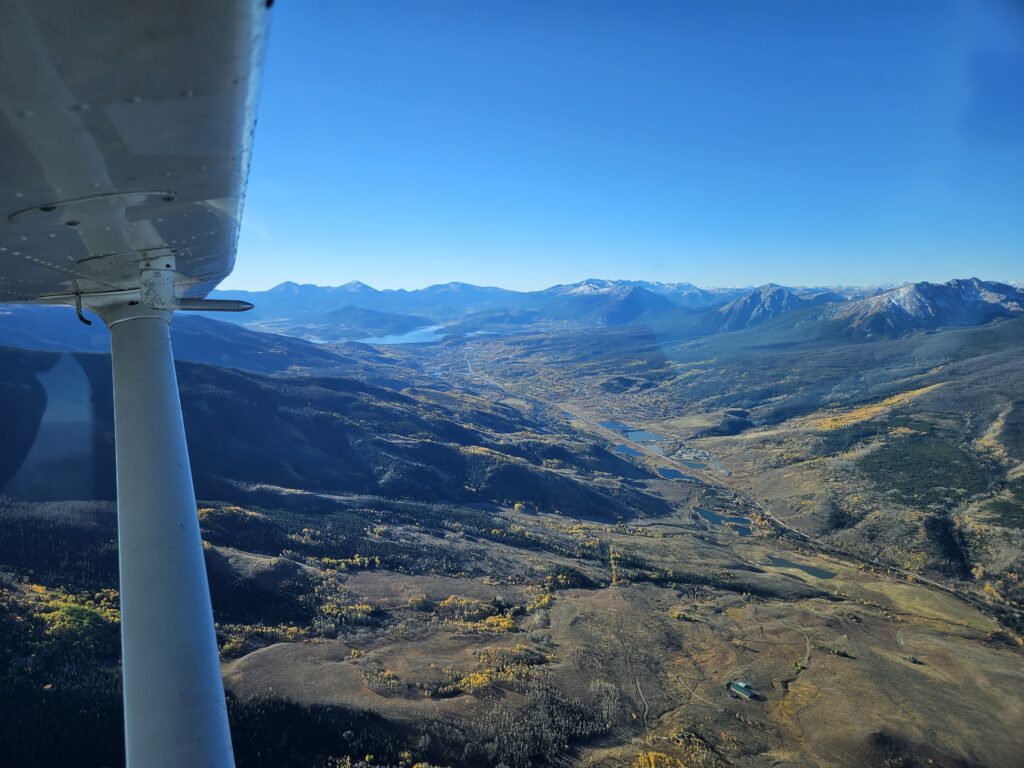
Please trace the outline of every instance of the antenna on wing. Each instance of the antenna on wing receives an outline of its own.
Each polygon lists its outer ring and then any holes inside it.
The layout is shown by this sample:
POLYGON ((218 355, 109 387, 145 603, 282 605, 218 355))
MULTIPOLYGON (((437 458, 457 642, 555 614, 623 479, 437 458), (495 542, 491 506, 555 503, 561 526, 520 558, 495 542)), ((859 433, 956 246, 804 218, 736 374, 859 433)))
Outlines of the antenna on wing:
POLYGON ((75 304, 76 314, 79 320, 84 324, 88 326, 92 326, 92 321, 85 317, 82 310, 82 303, 81 292, 76 279, 71 277, 71 282, 75 292, 75 304))

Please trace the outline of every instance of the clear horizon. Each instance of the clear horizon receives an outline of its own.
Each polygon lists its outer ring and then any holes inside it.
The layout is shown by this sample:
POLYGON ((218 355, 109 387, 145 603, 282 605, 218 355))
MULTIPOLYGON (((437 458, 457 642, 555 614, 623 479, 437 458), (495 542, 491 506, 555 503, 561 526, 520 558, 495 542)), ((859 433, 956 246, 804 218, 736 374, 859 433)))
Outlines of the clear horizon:
MULTIPOLYGON (((554 283, 535 288, 524 289, 512 288, 502 285, 473 283, 463 280, 436 282, 410 287, 395 287, 375 285, 356 279, 333 284, 315 283, 293 280, 284 280, 267 287, 254 289, 221 286, 216 290, 245 291, 258 292, 270 290, 284 284, 293 283, 301 286, 310 285, 322 288, 339 288, 354 283, 360 283, 370 288, 381 291, 417 291, 440 285, 461 284, 482 288, 494 288, 518 292, 537 292, 564 285, 573 285, 588 281, 631 282, 640 282, 670 284, 686 284, 698 289, 711 291, 720 290, 755 290, 771 285, 798 290, 863 290, 890 289, 913 283, 946 283, 950 280, 935 281, 923 280, 859 284, 810 284, 792 283, 784 284, 777 281, 755 284, 713 285, 703 285, 684 280, 667 280, 663 281, 628 278, 615 279, 592 276, 568 283, 554 283)), ((1000 283, 1016 287, 1023 286, 1020 281, 981 277, 974 275, 960 275, 949 278, 966 280, 976 278, 983 281, 1000 283)))
POLYGON ((1009 0, 915 0, 897 5, 879 0, 842 6, 795 0, 781 8, 756 2, 619 4, 600 0, 484 6, 464 0, 429 3, 323 3, 295 0, 275 8, 237 265, 223 288, 262 290, 284 281, 336 285, 354 278, 378 288, 411 288, 454 281, 527 290, 580 281, 590 275, 703 285, 760 284, 860 285, 938 282, 976 272, 1004 282, 1024 281, 1024 9, 1009 0))

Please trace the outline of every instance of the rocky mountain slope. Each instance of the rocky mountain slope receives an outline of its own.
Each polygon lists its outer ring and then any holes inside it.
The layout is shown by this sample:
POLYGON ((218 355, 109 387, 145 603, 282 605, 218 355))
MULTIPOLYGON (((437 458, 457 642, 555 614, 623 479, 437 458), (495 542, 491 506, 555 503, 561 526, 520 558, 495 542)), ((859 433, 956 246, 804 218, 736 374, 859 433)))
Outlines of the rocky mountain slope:
POLYGON ((790 291, 778 286, 766 286, 748 295, 736 299, 718 310, 720 321, 718 329, 722 331, 738 330, 769 321, 795 310, 810 306, 811 302, 802 298, 790 291))
MULTIPOLYGON (((360 379, 321 376, 277 377, 180 361, 178 375, 197 492, 203 498, 260 499, 290 493, 399 497, 424 501, 491 502, 612 521, 665 510, 665 502, 621 480, 644 478, 645 473, 591 441, 573 441, 551 435, 513 408, 472 398, 447 388, 420 389, 412 378, 402 390, 376 385, 360 379)), ((31 499, 113 498, 113 434, 109 357, 95 354, 71 355, 0 348, 0 414, 9 436, 0 455, 0 494, 14 492, 31 499), (54 453, 51 446, 38 445, 42 437, 53 441, 74 426, 80 450, 54 453), (58 363, 65 366, 57 377, 46 376, 58 363), (69 412, 76 414, 74 424, 66 424, 69 412), (61 478, 80 478, 74 483, 62 484, 61 478)))
POLYGON ((875 338, 893 338, 918 330, 929 330, 942 327, 980 325, 998 318, 1024 314, 1024 291, 1007 284, 970 278, 952 280, 943 284, 923 282, 908 284, 825 311, 823 317, 841 328, 850 337, 866 339, 875 338))

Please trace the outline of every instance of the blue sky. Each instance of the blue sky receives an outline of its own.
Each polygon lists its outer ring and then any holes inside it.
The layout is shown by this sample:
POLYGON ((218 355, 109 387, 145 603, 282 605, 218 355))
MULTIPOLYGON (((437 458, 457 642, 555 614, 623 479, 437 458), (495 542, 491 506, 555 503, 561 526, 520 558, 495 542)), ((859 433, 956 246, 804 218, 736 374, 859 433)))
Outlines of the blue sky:
POLYGON ((749 1, 549 0, 285 0, 275 6, 238 261, 224 287, 263 289, 285 280, 334 285, 357 279, 378 287, 417 287, 454 280, 524 289, 594 277, 687 281, 702 285, 800 284, 871 284, 975 275, 988 279, 1024 280, 1024 6, 1014 0, 749 1))

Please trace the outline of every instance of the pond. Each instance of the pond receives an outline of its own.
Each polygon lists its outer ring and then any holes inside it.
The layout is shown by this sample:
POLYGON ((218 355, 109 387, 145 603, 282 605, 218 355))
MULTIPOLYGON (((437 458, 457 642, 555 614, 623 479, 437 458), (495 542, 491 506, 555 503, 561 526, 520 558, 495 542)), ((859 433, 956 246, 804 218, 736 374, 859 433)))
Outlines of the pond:
POLYGON ((732 515, 721 515, 712 511, 701 508, 696 508, 695 511, 704 519, 716 525, 723 526, 738 533, 741 537, 747 537, 752 535, 752 529, 750 525, 750 519, 744 516, 732 515), (734 524, 726 526, 726 523, 734 524))
POLYGON ((666 437, 646 430, 634 430, 632 431, 628 431, 624 434, 627 438, 635 442, 651 442, 662 441, 666 437))
POLYGON ((835 573, 824 569, 806 565, 770 555, 767 559, 771 565, 778 567, 795 568, 817 578, 824 579, 831 579, 836 575, 835 573))
POLYGON ((720 525, 727 523, 737 523, 749 525, 750 519, 744 516, 734 516, 722 515, 712 511, 701 508, 696 508, 695 511, 702 517, 710 522, 720 525))
POLYGON ((708 465, 702 462, 687 460, 683 460, 681 463, 691 469, 699 469, 697 470, 707 469, 708 465))
POLYGON ((620 444, 613 447, 613 450, 621 454, 634 457, 642 457, 644 453, 625 444, 620 444))
POLYGON ((628 432, 633 428, 619 421, 611 420, 599 422, 599 425, 607 429, 623 432, 628 432))
POLYGON ((416 343, 430 343, 440 341, 445 335, 440 325, 420 327, 401 334, 393 334, 376 337, 369 337, 358 340, 361 343, 383 345, 390 345, 416 343))
POLYGON ((657 470, 658 474, 664 479, 672 480, 675 479, 693 482, 698 482, 698 479, 692 476, 687 475, 676 469, 672 468, 659 467, 657 470))

